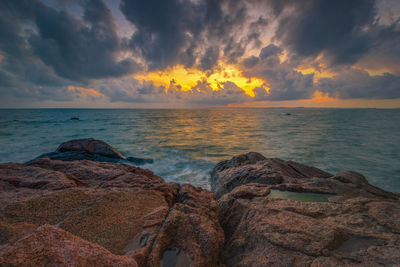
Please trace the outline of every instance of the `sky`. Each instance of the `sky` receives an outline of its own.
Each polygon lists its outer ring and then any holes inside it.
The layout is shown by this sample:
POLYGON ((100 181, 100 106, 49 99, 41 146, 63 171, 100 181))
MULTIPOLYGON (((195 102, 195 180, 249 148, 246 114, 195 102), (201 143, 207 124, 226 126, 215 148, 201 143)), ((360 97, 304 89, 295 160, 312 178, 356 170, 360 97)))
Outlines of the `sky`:
POLYGON ((165 108, 208 107, 353 107, 400 108, 400 1, 396 0, 245 0, 158 0, 154 1, 132 0, 0 0, 0 108, 62 107, 91 108, 165 108))

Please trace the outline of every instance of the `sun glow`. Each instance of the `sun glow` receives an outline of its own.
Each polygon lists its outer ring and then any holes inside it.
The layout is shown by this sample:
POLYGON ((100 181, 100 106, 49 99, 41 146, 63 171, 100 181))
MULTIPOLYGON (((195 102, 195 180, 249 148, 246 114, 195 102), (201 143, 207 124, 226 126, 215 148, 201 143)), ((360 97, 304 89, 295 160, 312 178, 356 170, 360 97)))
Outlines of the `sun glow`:
POLYGON ((186 68, 182 65, 176 65, 161 71, 156 71, 134 75, 133 78, 142 81, 151 81, 156 86, 164 86, 167 91, 171 84, 173 84, 183 91, 190 91, 200 82, 205 83, 215 91, 223 89, 225 82, 231 82, 243 90, 247 94, 252 97, 256 96, 253 91, 256 87, 263 87, 268 93, 269 89, 266 82, 262 79, 254 77, 245 77, 240 69, 232 65, 226 64, 221 64, 209 72, 193 68, 186 68))
POLYGON ((328 93, 324 93, 320 91, 316 91, 313 93, 313 97, 310 99, 304 99, 299 101, 307 103, 308 102, 320 103, 324 103, 328 102, 339 101, 340 99, 338 98, 329 96, 329 94, 328 93))
POLYGON ((337 74, 335 73, 325 69, 319 69, 319 70, 313 67, 309 66, 301 66, 296 69, 295 70, 302 73, 304 75, 310 74, 314 74, 314 80, 316 83, 319 79, 324 78, 331 78, 335 76, 337 74))
POLYGON ((396 71, 389 68, 367 68, 359 66, 355 65, 357 66, 353 66, 354 69, 362 70, 368 72, 369 75, 372 76, 381 76, 387 73, 394 75, 395 75, 396 71))
POLYGON ((96 98, 101 97, 105 97, 105 95, 97 91, 92 88, 87 88, 71 86, 68 86, 68 91, 76 93, 82 98, 91 97, 96 98))

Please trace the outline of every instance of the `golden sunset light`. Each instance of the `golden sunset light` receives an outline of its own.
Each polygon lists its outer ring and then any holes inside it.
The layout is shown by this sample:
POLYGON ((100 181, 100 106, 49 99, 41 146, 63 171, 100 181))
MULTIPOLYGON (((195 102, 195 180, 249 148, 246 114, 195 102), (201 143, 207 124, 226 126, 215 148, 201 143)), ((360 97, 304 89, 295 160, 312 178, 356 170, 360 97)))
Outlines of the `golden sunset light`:
POLYGON ((331 78, 338 74, 336 73, 335 73, 329 70, 330 69, 325 69, 321 68, 318 70, 315 68, 311 66, 301 66, 295 69, 295 70, 300 72, 304 75, 310 74, 314 74, 314 82, 318 82, 321 78, 331 78))
POLYGON ((186 68, 182 65, 176 65, 161 71, 148 72, 134 75, 133 78, 143 81, 151 82, 156 86, 163 86, 167 90, 172 82, 175 86, 180 86, 182 91, 191 91, 200 82, 204 82, 210 86, 215 91, 222 90, 225 82, 231 82, 243 90, 247 94, 253 98, 255 95, 253 90, 258 87, 264 88, 268 92, 267 82, 259 78, 243 76, 242 71, 237 68, 236 66, 227 64, 221 64, 209 71, 202 71, 198 69, 190 68, 186 68))
POLYGON ((77 93, 79 96, 80 97, 85 98, 89 96, 90 97, 104 97, 104 94, 101 93, 97 91, 92 88, 86 88, 71 86, 69 86, 67 87, 68 91, 77 93))

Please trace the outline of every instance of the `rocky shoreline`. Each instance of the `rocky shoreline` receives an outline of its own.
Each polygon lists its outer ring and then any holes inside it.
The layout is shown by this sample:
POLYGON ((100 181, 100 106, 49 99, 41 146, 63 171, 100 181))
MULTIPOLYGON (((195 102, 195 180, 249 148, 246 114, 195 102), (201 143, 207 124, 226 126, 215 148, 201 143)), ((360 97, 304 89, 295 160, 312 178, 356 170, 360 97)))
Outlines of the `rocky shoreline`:
POLYGON ((274 158, 266 158, 259 153, 251 152, 217 164, 211 174, 212 192, 186 184, 168 183, 150 171, 126 163, 140 164, 125 158, 119 151, 100 140, 82 139, 65 142, 54 152, 43 155, 25 164, 11 163, 0 164, 0 266, 344 266, 398 266, 400 259, 400 203, 397 195, 370 185, 362 175, 351 171, 346 171, 333 175, 313 167, 274 158))

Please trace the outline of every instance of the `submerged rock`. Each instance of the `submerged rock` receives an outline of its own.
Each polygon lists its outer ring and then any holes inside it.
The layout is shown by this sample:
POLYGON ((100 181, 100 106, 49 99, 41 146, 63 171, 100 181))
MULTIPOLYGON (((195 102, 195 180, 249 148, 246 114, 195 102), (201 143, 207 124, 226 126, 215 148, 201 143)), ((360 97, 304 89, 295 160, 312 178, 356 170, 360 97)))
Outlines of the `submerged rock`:
POLYGON ((91 138, 85 139, 77 139, 68 141, 63 143, 59 146, 55 152, 46 153, 41 155, 35 159, 28 162, 29 163, 33 162, 38 159, 42 158, 47 157, 53 160, 71 161, 78 160, 87 160, 103 162, 112 162, 127 163, 131 162, 137 165, 142 165, 148 163, 153 163, 152 159, 139 158, 133 157, 129 157, 127 158, 119 151, 105 142, 104 141, 91 138))
POLYGON ((0 266, 15 266, 23 262, 41 266, 52 264, 104 266, 159 266, 165 251, 179 248, 183 256, 193 266, 216 266, 224 240, 224 236, 218 220, 218 207, 214 194, 208 191, 188 185, 181 186, 174 183, 168 183, 148 170, 128 165, 83 160, 79 161, 62 161, 43 158, 29 164, 0 164, 0 238, 0 266))
POLYGON ((371 266, 393 266, 400 263, 400 204, 395 195, 370 185, 361 174, 347 171, 332 175, 315 168, 293 162, 266 158, 257 153, 248 153, 217 164, 212 173, 212 187, 218 198, 220 222, 225 232, 226 241, 222 255, 222 262, 228 266, 346 266, 350 265, 371 266), (310 192, 314 200, 319 202, 310 202, 310 192))

